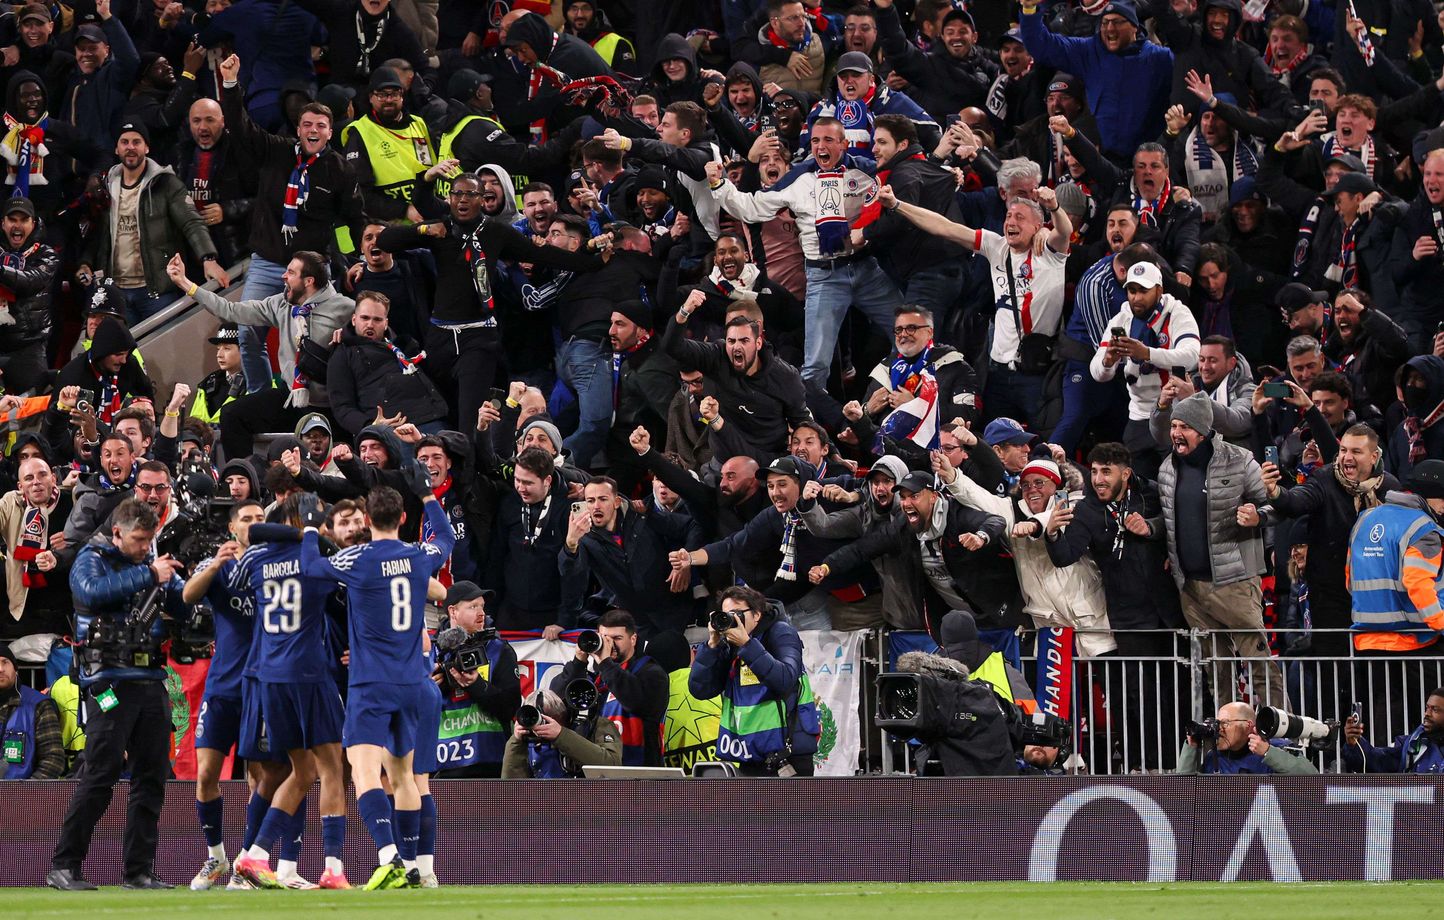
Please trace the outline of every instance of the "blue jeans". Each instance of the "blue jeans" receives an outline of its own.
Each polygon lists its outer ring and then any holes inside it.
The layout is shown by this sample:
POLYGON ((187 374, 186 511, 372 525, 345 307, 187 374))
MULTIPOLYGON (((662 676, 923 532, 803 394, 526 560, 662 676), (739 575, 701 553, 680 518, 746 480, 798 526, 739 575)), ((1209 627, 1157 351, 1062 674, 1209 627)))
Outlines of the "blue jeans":
POLYGON ((171 302, 175 297, 156 296, 145 287, 137 288, 117 288, 125 298, 125 320, 128 327, 133 327, 158 312, 171 302))
POLYGON ((613 410, 613 392, 610 350, 599 343, 572 337, 563 343, 558 350, 556 363, 559 376, 576 394, 579 417, 578 428, 565 440, 565 447, 570 450, 573 463, 580 468, 587 468, 604 445, 611 425, 613 410))
POLYGON ((805 352, 801 374, 804 380, 825 387, 842 320, 850 307, 857 307, 889 341, 892 337, 895 308, 903 302, 897 288, 871 256, 865 256, 827 268, 808 263, 806 269, 807 285, 805 311, 805 352))
MULTIPOLYGON (((269 387, 272 379, 272 369, 266 347, 267 326, 241 326, 239 346, 241 354, 242 368, 248 392, 255 392, 269 387)), ((253 253, 246 275, 241 297, 243 301, 259 300, 284 291, 282 276, 286 266, 268 261, 253 253)))

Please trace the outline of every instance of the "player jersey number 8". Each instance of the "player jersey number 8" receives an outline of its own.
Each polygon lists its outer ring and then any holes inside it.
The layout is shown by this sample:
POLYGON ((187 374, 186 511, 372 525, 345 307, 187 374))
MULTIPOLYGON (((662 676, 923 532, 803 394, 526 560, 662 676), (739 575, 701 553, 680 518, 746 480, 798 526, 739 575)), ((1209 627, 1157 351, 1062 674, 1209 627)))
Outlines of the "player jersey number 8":
POLYGON ((395 632, 409 632, 412 625, 412 592, 410 582, 404 578, 398 577, 390 580, 390 593, 392 604, 392 627, 395 632))

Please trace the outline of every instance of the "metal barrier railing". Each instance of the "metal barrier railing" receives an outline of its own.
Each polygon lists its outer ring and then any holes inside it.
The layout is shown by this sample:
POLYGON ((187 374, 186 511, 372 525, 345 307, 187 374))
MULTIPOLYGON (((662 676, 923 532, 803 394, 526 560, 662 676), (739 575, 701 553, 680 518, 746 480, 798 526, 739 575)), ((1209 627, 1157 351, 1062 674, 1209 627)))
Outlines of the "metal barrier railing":
MULTIPOLYGON (((1036 681, 1036 633, 1022 630, 1022 669, 1041 705, 1071 720, 1074 732, 1074 755, 1067 764, 1068 771, 1101 775, 1174 769, 1188 723, 1213 716, 1220 705, 1238 700, 1320 720, 1346 720, 1358 704, 1367 741, 1382 748, 1419 725, 1428 694, 1444 685, 1444 648, 1405 655, 1369 655, 1354 653, 1350 630, 1313 630, 1317 644, 1345 653, 1291 657, 1247 658, 1235 653, 1226 631, 1187 630, 1112 631, 1122 651, 1096 657, 1075 656, 1047 699, 1036 681)), ((883 735, 880 746, 880 766, 883 773, 911 771, 912 750, 907 744, 883 735)), ((1341 740, 1322 751, 1306 752, 1320 770, 1341 770, 1341 740)), ((881 635, 877 660, 886 662, 887 636, 881 635)), ((870 726, 875 709, 865 699, 863 713, 870 726)))

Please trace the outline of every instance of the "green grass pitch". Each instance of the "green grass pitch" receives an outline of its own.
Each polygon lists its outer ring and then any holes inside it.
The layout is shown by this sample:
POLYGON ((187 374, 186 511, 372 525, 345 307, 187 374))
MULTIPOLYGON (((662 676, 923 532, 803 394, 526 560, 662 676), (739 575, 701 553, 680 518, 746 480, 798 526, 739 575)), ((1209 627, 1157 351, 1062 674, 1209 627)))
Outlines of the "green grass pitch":
POLYGON ((128 892, 113 887, 90 893, 63 893, 40 889, 0 889, 0 916, 7 918, 158 918, 179 916, 293 918, 438 917, 450 920, 579 920, 749 920, 753 918, 903 920, 983 916, 993 920, 1062 917, 1091 920, 1294 917, 1316 920, 1436 916, 1444 882, 1388 883, 1220 884, 1030 883, 693 885, 517 885, 378 892, 279 891, 275 892, 128 892))

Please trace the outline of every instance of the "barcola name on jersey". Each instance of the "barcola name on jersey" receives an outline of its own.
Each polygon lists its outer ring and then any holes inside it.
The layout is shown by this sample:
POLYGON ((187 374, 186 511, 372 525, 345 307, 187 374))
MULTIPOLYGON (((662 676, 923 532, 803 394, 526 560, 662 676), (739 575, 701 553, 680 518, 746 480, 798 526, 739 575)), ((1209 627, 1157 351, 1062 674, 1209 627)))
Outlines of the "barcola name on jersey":
POLYGON ((290 560, 263 564, 263 579, 272 580, 288 576, 297 576, 301 574, 299 560, 290 560))
POLYGON ((411 561, 408 557, 394 560, 384 560, 380 562, 382 575, 388 577, 400 575, 410 574, 412 570, 411 565, 411 561))

